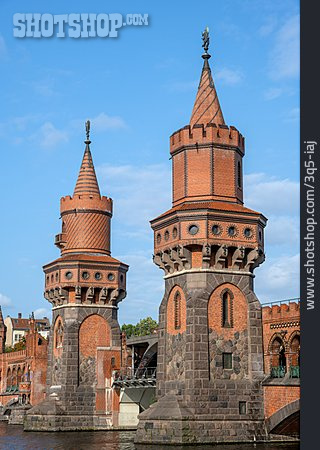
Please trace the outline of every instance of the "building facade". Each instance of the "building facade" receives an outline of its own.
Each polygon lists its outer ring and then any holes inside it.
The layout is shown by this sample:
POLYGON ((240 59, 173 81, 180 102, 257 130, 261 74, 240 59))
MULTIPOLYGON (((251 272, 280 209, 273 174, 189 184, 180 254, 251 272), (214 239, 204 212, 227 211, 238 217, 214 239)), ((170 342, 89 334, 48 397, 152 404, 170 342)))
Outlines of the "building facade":
POLYGON ((55 239, 55 243, 61 251, 61 257, 44 266, 45 280, 45 297, 52 305, 53 313, 48 352, 47 399, 30 410, 26 416, 25 429, 36 430, 106 429, 117 425, 119 417, 119 392, 112 389, 112 373, 121 367, 121 336, 118 320, 118 304, 126 295, 126 275, 128 266, 112 257, 110 247, 110 229, 112 213, 112 199, 101 195, 96 176, 91 154, 89 137, 90 123, 86 122, 87 137, 85 141, 85 150, 77 182, 72 197, 68 196, 62 198, 60 204, 62 229, 55 239))
MULTIPOLYGON (((6 341, 5 343, 6 347, 12 347, 17 343, 24 337, 29 330, 29 319, 25 318, 22 318, 22 314, 18 312, 18 317, 16 318, 8 316, 3 320, 7 330, 6 333, 6 341)), ((45 317, 41 319, 35 319, 35 325, 37 330, 43 337, 47 339, 49 334, 50 326, 49 318, 45 317)))
POLYGON ((189 124, 172 134, 170 138, 170 153, 172 162, 173 208, 150 222, 154 232, 154 261, 165 273, 165 293, 160 306, 157 378, 157 402, 141 414, 135 442, 148 444, 177 443, 203 443, 264 440, 266 436, 264 418, 262 382, 264 375, 261 305, 254 292, 253 281, 255 268, 264 261, 264 228, 267 220, 262 214, 243 206, 243 159, 245 151, 244 138, 236 128, 225 123, 209 65, 208 36, 205 30, 204 37, 203 68, 196 98, 189 124))
POLYGON ((47 366, 48 342, 37 330, 36 321, 32 314, 28 321, 24 347, 23 349, 16 351, 5 351, 5 340, 6 328, 0 308, 0 407, 4 415, 9 406, 14 407, 25 405, 34 405, 40 403, 45 397, 47 366))

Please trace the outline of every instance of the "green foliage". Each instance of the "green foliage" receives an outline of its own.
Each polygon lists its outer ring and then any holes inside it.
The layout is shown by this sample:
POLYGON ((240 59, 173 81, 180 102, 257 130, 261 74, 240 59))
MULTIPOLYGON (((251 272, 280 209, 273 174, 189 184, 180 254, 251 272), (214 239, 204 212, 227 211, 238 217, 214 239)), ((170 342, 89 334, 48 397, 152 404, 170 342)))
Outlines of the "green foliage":
POLYGON ((157 329, 158 325, 158 323, 150 317, 146 317, 148 318, 141 319, 136 325, 128 324, 123 324, 121 330, 126 333, 127 338, 130 338, 132 336, 143 336, 151 334, 157 329))
POLYGON ((5 348, 5 353, 15 352, 16 351, 25 350, 26 346, 26 340, 24 336, 13 346, 9 346, 5 348))

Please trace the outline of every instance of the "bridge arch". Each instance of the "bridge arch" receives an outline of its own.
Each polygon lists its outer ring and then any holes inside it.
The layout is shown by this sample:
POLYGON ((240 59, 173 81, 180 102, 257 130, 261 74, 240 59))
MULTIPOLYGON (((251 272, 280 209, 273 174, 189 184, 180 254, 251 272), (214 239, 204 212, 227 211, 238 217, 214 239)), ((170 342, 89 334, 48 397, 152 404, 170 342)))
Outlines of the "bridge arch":
POLYGON ((277 411, 271 416, 266 420, 266 425, 268 433, 281 434, 299 434, 299 423, 300 403, 300 399, 297 399, 277 411))

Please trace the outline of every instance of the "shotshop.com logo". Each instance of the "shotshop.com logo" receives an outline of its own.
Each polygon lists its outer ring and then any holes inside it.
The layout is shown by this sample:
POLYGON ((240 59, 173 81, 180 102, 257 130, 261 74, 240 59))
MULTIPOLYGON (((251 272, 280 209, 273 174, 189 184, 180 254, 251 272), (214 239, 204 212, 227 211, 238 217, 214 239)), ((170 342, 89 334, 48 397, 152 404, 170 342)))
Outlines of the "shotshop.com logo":
POLYGON ((104 38, 117 38, 119 29, 126 26, 148 26, 148 14, 139 14, 141 13, 123 15, 119 13, 102 14, 87 13, 59 14, 61 15, 30 13, 17 13, 13 15, 13 23, 14 27, 13 32, 14 37, 21 38, 50 38, 54 36, 61 38, 67 37, 72 38, 93 38, 97 37, 104 38))

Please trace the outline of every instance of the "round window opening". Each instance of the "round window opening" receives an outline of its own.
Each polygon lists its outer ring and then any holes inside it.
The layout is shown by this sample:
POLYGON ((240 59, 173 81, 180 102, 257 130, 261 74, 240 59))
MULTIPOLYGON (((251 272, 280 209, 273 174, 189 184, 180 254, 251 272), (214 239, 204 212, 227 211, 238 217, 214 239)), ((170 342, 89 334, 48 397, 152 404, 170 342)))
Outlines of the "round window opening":
POLYGON ((55 278, 56 276, 56 281, 58 281, 58 273, 56 273, 55 278))
POLYGON ((86 280, 89 278, 89 273, 87 271, 83 271, 85 272, 82 272, 82 278, 86 280))
POLYGON ((196 235, 198 233, 199 229, 200 228, 196 225, 191 225, 189 228, 189 233, 192 235, 196 235))
POLYGON ((161 236, 160 232, 157 236, 157 243, 160 244, 161 240, 161 236))
POLYGON ((228 234, 231 236, 235 236, 236 234, 236 228, 234 226, 230 226, 228 230, 228 234))
POLYGON ((175 229, 174 227, 173 231, 172 235, 173 233, 173 238, 175 239, 177 237, 178 233, 178 231, 176 227, 175 229))
POLYGON ((108 279, 109 281, 113 281, 115 278, 114 274, 113 273, 109 273, 108 275, 108 279))
POLYGON ((102 278, 102 274, 100 272, 96 272, 95 275, 95 279, 97 280, 101 280, 102 278))
POLYGON ((166 241, 169 239, 169 231, 165 231, 164 237, 166 241))
POLYGON ((249 238, 252 237, 252 229, 250 228, 245 228, 244 233, 245 237, 249 238))
POLYGON ((68 271, 65 273, 65 277, 69 280, 71 279, 73 275, 72 272, 68 271))
POLYGON ((213 225, 212 228, 212 233, 215 235, 219 235, 221 233, 221 229, 219 225, 213 225))

